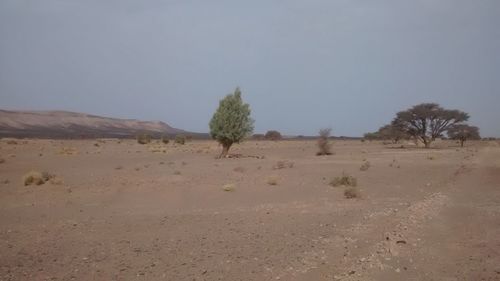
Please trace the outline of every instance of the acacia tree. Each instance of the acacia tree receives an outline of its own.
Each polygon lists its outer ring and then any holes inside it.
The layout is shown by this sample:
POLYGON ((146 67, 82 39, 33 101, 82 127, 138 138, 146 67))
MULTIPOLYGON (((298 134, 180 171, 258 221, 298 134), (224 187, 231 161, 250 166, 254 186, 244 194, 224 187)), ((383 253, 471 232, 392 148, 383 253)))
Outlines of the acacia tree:
POLYGON ((392 140, 394 144, 395 143, 398 143, 400 139, 401 140, 404 139, 408 139, 408 134, 403 130, 391 124, 390 124, 383 126, 378 130, 377 134, 380 139, 387 140, 392 140))
POLYGON ((413 137, 422 141, 427 149, 429 148, 431 143, 445 132, 452 126, 467 121, 469 117, 467 113, 457 110, 447 110, 434 103, 425 103, 414 106, 407 110, 399 112, 392 123, 393 126, 413 137))
POLYGON ((479 128, 474 126, 471 126, 467 124, 457 124, 450 127, 447 132, 449 138, 457 140, 459 140, 461 144, 461 147, 463 147, 466 140, 471 139, 480 139, 479 128))
POLYGON ((243 102, 240 89, 236 88, 233 94, 229 94, 219 102, 219 106, 212 118, 209 124, 211 137, 219 142, 224 147, 219 157, 219 158, 226 157, 232 144, 241 142, 246 137, 250 135, 253 131, 253 121, 250 116, 251 111, 249 105, 243 102))
POLYGON ((281 133, 275 130, 270 130, 272 131, 267 131, 264 137, 267 140, 272 140, 276 141, 277 140, 281 140, 282 138, 282 137, 281 133))

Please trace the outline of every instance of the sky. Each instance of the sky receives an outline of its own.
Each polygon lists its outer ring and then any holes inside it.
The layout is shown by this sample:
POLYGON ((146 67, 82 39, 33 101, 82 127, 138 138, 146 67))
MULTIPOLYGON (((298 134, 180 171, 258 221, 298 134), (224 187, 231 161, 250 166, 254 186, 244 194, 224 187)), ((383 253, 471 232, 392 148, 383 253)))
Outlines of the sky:
POLYGON ((30 110, 69 110, 113 117, 163 121, 175 127, 198 132, 208 132, 208 123, 220 100, 239 86, 243 93, 243 99, 250 104, 256 132, 275 130, 292 135, 314 135, 322 128, 331 127, 335 136, 359 136, 390 122, 397 112, 423 102, 436 102, 446 108, 463 110, 471 115, 470 123, 480 127, 483 136, 500 137, 500 0, 262 0, 245 1, 231 0, 0 0, 0 108, 30 110))

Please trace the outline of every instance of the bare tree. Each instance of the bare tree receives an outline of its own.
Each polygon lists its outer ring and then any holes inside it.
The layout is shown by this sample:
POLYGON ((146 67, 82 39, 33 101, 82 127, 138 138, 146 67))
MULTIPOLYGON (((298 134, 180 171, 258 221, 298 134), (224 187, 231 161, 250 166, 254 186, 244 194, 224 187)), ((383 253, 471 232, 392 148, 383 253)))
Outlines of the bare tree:
POLYGON ((463 147, 466 140, 471 139, 480 139, 479 128, 474 126, 471 126, 467 124, 457 124, 455 125, 454 125, 449 128, 447 133, 449 138, 457 140, 459 140, 461 144, 461 147, 463 147))
POLYGON ((399 112, 394 120, 393 119, 392 125, 402 131, 413 137, 422 141, 426 148, 430 147, 431 143, 445 132, 452 126, 468 120, 469 116, 467 113, 457 110, 447 110, 434 103, 425 103, 414 106, 407 110, 399 112))

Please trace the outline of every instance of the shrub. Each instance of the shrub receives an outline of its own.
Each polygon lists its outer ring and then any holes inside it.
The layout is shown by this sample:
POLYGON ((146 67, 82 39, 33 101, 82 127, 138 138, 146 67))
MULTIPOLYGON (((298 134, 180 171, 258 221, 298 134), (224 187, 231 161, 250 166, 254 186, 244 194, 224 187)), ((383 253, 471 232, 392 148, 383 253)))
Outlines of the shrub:
POLYGON ((5 163, 5 159, 1 158, 0 159, 0 164, 3 163, 5 163))
POLYGON ((222 188, 223 190, 227 192, 231 192, 235 190, 235 185, 233 184, 225 184, 222 188))
POLYGON ((344 197, 348 199, 358 198, 361 197, 360 191, 355 187, 350 187, 344 190, 344 197))
POLYGON ((166 137, 162 137, 161 141, 165 144, 167 144, 171 141, 166 137))
POLYGON ((237 167, 233 169, 233 171, 241 173, 244 173, 245 172, 245 168, 241 167, 237 167))
POLYGON ((360 168, 360 171, 367 171, 370 167, 370 165, 371 167, 370 162, 366 161, 367 162, 364 162, 360 168))
POLYGON ((44 174, 41 173, 37 171, 30 171, 30 172, 24 175, 23 178, 23 182, 25 186, 32 185, 40 185, 44 184, 46 180, 44 180, 44 174))
POLYGON ((294 167, 294 162, 286 161, 278 161, 274 167, 273 165, 273 169, 277 169, 292 168, 294 167))
POLYGON ((186 137, 183 135, 176 135, 175 138, 175 143, 179 144, 184 145, 186 141, 186 137))
POLYGON ((343 174, 341 177, 336 177, 332 180, 331 180, 329 184, 332 186, 336 187, 339 186, 349 186, 353 187, 357 186, 357 179, 344 173, 343 174))
POLYGON ((151 135, 147 134, 142 134, 137 136, 137 142, 140 144, 148 144, 150 143, 152 138, 151 135))
POLYGON ((274 177, 269 177, 267 180, 267 184, 273 186, 279 185, 278 184, 278 178, 273 176, 274 177))
POLYGON ((331 133, 331 129, 321 129, 319 133, 319 138, 317 143, 319 150, 317 153, 318 156, 325 155, 331 155, 331 145, 329 142, 329 138, 331 133))
POLYGON ((269 131, 267 131, 264 137, 267 140, 275 140, 273 141, 281 140, 282 138, 282 136, 280 132, 273 130, 269 131))

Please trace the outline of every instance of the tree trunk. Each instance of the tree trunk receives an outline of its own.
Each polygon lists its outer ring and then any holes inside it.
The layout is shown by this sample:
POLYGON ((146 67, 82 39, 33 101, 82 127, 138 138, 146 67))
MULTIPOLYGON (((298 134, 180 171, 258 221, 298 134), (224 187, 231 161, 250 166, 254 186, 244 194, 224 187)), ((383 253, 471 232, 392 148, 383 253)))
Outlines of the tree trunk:
POLYGON ((425 148, 429 148, 430 146, 431 141, 426 138, 425 136, 424 138, 422 138, 425 148))
POLYGON ((219 157, 217 158, 223 158, 227 157, 229 150, 232 144, 221 144, 223 145, 223 149, 219 157))

